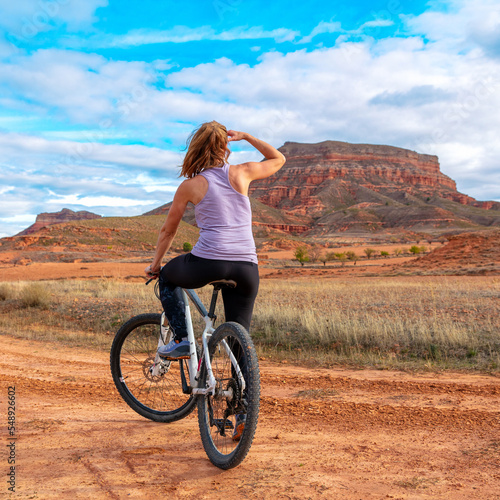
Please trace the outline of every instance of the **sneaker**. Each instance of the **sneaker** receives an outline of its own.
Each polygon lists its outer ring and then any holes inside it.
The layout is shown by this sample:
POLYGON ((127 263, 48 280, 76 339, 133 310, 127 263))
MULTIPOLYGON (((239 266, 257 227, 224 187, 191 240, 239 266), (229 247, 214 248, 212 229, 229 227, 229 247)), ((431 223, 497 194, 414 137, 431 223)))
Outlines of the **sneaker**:
POLYGON ((180 341, 176 340, 173 340, 166 345, 159 348, 157 352, 160 357, 169 360, 186 359, 190 359, 190 345, 188 340, 184 340, 180 341))
POLYGON ((232 438, 235 442, 240 440, 244 430, 245 426, 246 418, 246 414, 237 414, 235 420, 235 425, 233 434, 232 438))

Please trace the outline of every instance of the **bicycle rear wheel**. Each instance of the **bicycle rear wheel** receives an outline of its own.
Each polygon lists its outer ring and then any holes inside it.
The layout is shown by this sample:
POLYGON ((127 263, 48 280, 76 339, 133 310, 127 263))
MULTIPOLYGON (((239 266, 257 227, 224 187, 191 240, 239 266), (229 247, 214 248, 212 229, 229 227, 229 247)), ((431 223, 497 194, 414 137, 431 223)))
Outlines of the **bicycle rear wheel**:
MULTIPOLYGON (((209 340, 208 347, 214 376, 216 380, 215 394, 207 394, 198 398, 198 415, 201 438, 205 450, 212 463, 222 469, 229 469, 239 465, 246 456, 252 444, 257 425, 260 402, 260 376, 258 362, 254 346, 250 336, 239 323, 229 322, 219 326, 209 340), (238 416, 246 415, 244 429, 238 442, 232 439, 238 416), (243 373, 246 387, 243 391, 229 354, 230 349, 243 373)), ((200 387, 206 387, 207 381, 206 365, 202 371, 200 387)))
POLYGON ((171 361, 164 361, 156 355, 157 349, 171 340, 171 329, 168 327, 160 328, 161 315, 152 313, 135 316, 128 321, 119 329, 112 344, 110 356, 110 363, 113 379, 120 394, 128 405, 135 411, 145 417, 158 422, 171 422, 184 418, 195 408, 196 399, 190 394, 184 394, 182 386, 182 375, 189 385, 189 372, 187 360, 171 361))

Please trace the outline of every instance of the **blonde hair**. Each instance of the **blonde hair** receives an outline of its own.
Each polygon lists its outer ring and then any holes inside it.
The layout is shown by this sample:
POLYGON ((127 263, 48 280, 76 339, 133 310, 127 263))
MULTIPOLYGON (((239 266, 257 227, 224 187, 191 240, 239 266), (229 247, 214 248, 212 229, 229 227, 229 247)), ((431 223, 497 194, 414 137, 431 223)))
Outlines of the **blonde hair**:
POLYGON ((209 168, 216 167, 221 167, 228 159, 230 152, 227 146, 228 142, 227 130, 226 127, 215 121, 204 123, 191 134, 187 141, 188 149, 181 168, 180 176, 191 178, 203 171, 209 168))

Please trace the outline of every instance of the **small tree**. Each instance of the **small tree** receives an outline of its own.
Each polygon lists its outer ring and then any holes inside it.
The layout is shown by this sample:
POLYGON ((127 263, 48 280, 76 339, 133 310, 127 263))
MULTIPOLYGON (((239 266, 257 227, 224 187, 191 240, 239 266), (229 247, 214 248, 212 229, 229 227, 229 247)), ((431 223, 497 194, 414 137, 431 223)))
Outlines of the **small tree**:
POLYGON ((409 250, 412 254, 416 255, 421 253, 421 247, 420 247, 416 245, 412 245, 409 250))
POLYGON ((336 260, 336 257, 334 252, 327 252, 325 257, 328 262, 336 260))
POLYGON ((191 243, 187 242, 184 242, 183 245, 183 251, 185 252, 189 252, 191 251, 193 247, 191 243))
POLYGON ((309 260, 312 262, 320 261, 321 254, 322 252, 322 248, 317 245, 313 247, 308 251, 309 260))
POLYGON ((401 255, 402 251, 402 249, 401 248, 397 248, 393 250, 393 254, 397 256, 401 255))
POLYGON ((371 248, 366 248, 365 247, 364 252, 369 260, 374 253, 375 253, 375 249, 371 248))
POLYGON ((356 264, 356 263, 359 258, 355 252, 353 251, 346 251, 345 254, 348 260, 353 261, 354 263, 355 266, 356 264))
POLYGON ((307 248, 303 247, 298 247, 295 252, 294 255, 295 259, 300 262, 303 267, 304 263, 309 261, 308 251, 307 248))
POLYGON ((342 267, 344 266, 347 259, 347 257, 345 253, 343 252, 341 253, 335 253, 335 257, 342 263, 342 267))
POLYGON ((385 257, 389 256, 389 252, 387 251, 380 251, 381 256, 385 257))

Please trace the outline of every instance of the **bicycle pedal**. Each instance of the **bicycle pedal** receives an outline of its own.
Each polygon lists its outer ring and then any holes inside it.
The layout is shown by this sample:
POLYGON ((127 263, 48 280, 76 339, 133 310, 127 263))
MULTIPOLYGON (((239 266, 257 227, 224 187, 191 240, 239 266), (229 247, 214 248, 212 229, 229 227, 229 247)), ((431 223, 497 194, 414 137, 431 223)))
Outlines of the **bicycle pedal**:
POLYGON ((230 420, 224 419, 214 419, 214 424, 218 429, 222 429, 223 427, 226 429, 234 429, 234 425, 233 424, 230 420))

